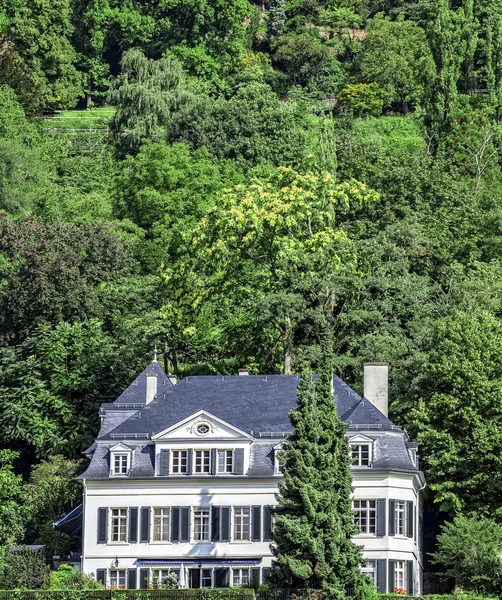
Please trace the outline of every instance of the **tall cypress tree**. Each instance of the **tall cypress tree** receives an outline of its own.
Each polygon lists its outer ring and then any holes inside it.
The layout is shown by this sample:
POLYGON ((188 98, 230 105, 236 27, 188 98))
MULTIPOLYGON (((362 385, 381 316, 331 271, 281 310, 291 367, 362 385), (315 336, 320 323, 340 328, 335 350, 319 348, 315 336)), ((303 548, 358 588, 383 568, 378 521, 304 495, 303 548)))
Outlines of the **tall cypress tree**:
POLYGON ((327 591, 331 598, 344 598, 346 589, 361 590, 365 580, 359 568, 364 562, 360 548, 352 542, 351 537, 357 533, 351 503, 352 480, 350 469, 351 464, 348 442, 345 434, 347 426, 338 419, 331 388, 332 368, 331 360, 326 360, 319 378, 314 381, 310 373, 303 374, 298 391, 298 407, 289 414, 294 429, 284 445, 282 460, 284 481, 279 484, 278 504, 274 509, 273 553, 274 557, 270 579, 274 584, 295 589, 315 589, 327 591))

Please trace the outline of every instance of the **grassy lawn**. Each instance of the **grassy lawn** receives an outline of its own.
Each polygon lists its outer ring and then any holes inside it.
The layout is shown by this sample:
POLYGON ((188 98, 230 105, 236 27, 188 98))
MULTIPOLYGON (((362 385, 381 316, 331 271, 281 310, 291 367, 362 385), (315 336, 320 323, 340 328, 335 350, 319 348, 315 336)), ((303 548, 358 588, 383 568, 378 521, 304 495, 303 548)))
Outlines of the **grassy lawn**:
POLYGON ((88 110, 69 110, 59 111, 53 116, 42 119, 42 126, 46 128, 71 129, 96 129, 106 128, 110 119, 112 118, 115 112, 115 107, 101 107, 88 110))

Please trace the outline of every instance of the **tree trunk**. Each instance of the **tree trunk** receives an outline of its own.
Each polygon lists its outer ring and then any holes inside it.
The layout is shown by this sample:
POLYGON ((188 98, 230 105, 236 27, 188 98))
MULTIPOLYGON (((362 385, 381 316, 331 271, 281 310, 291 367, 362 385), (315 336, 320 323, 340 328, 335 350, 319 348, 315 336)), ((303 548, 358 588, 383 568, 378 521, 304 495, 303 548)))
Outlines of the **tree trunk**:
POLYGON ((91 77, 89 76, 86 94, 86 110, 90 110, 92 101, 92 88, 91 77))
POLYGON ((292 335, 290 318, 286 317, 285 321, 284 336, 284 349, 283 353, 284 363, 284 374, 291 374, 291 339, 292 335))

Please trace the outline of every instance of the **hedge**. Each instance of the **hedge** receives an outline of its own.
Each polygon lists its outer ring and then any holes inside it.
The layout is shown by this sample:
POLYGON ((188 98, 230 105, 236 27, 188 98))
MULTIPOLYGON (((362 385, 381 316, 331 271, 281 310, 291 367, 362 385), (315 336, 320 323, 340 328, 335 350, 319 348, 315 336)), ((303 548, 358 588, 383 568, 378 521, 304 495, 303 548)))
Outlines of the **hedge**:
POLYGON ((378 599, 381 600, 500 600, 495 597, 485 597, 472 593, 462 593, 458 592, 451 594, 434 594, 418 596, 412 596, 404 594, 378 594, 378 599))
POLYGON ((203 589, 172 589, 150 590, 36 590, 27 591, 23 590, 0 591, 0 600, 254 600, 254 590, 249 588, 225 589, 201 588, 203 589))

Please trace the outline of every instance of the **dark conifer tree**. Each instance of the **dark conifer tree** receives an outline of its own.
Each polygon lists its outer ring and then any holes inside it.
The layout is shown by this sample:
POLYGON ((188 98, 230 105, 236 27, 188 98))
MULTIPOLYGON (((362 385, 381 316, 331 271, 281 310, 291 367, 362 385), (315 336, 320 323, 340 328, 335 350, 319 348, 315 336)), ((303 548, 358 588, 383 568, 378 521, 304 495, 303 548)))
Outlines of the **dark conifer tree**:
POLYGON ((364 578, 359 568, 364 562, 360 549, 351 540, 356 531, 351 503, 352 480, 350 469, 351 463, 348 444, 345 434, 347 426, 338 418, 332 392, 331 376, 332 368, 331 360, 326 360, 319 378, 314 380, 309 372, 302 376, 298 391, 298 408, 289 415, 294 430, 285 443, 282 458, 284 481, 279 484, 278 503, 274 510, 273 552, 275 557, 272 567, 271 579, 274 584, 295 589, 311 589, 326 590, 332 598, 343 598, 346 590, 361 590, 364 585, 364 578))

